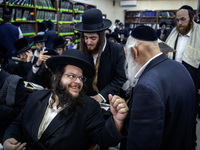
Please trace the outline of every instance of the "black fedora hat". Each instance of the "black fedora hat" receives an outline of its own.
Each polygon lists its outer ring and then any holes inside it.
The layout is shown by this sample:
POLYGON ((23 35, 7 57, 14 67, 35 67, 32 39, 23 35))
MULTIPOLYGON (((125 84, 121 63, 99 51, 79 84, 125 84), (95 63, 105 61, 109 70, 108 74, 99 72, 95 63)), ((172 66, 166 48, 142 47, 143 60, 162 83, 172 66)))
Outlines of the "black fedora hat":
POLYGON ((20 53, 28 50, 32 48, 30 47, 33 45, 29 44, 29 43, 27 39, 28 38, 22 37, 24 38, 19 39, 15 42, 14 43, 15 49, 16 47, 16 52, 14 53, 19 54, 20 53))
POLYGON ((107 19, 103 19, 102 17, 102 13, 99 9, 91 8, 93 9, 86 10, 82 15, 82 22, 75 24, 74 29, 79 31, 82 32, 90 33, 95 32, 106 30, 108 28, 112 25, 112 22, 111 21, 107 19))
POLYGON ((95 72, 94 67, 87 61, 86 57, 83 52, 76 49, 71 49, 63 52, 62 55, 52 57, 48 59, 47 58, 46 64, 50 70, 51 69, 54 73, 56 69, 56 68, 61 65, 73 65, 78 67, 83 70, 83 75, 89 78, 93 76, 94 76, 95 72))
POLYGON ((46 38, 45 40, 43 35, 38 35, 34 37, 34 43, 41 43, 46 41, 46 38))
POLYGON ((47 48, 44 50, 49 52, 45 53, 43 54, 45 55, 49 55, 51 56, 55 55, 59 55, 55 49, 49 48, 47 48))
POLYGON ((2 45, 0 45, 0 54, 1 56, 6 57, 7 52, 7 48, 2 45))
POLYGON ((62 38, 64 37, 60 36, 56 38, 53 42, 54 42, 53 47, 54 49, 58 48, 62 48, 66 46, 65 45, 67 44, 67 41, 62 38))

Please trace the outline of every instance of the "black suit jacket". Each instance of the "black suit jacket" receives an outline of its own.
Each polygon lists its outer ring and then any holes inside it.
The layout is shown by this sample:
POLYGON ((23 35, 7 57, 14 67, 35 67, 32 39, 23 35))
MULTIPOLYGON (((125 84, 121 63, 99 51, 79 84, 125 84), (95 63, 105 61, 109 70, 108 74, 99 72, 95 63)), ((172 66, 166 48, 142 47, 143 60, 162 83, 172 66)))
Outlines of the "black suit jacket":
POLYGON ((128 104, 129 108, 129 112, 127 116, 127 120, 126 124, 127 130, 127 142, 123 141, 121 145, 121 149, 126 150, 132 149, 147 150, 188 150, 191 148, 192 140, 192 133, 195 122, 195 115, 194 111, 195 105, 195 90, 194 85, 189 73, 185 67, 180 63, 167 58, 164 54, 162 54, 151 61, 147 66, 141 76, 139 80, 134 88, 132 96, 130 99, 128 104))
POLYGON ((23 142, 27 142, 27 150, 31 149, 38 150, 45 150, 43 149, 52 150, 64 150, 68 149, 73 150, 87 150, 91 143, 97 143, 102 146, 106 146, 117 145, 120 140, 121 140, 122 136, 115 127, 112 116, 105 124, 105 120, 101 116, 99 104, 94 100, 89 97, 86 97, 86 103, 82 109, 75 115, 71 114, 65 115, 62 114, 62 111, 54 118, 42 135, 41 140, 37 138, 39 128, 48 104, 49 98, 51 94, 51 90, 43 90, 32 93, 29 98, 25 107, 23 111, 19 116, 8 128, 4 136, 4 140, 11 137, 15 138, 19 141, 23 142))
MULTIPOLYGON (((125 54, 123 48, 120 44, 115 43, 108 40, 107 39, 107 43, 105 49, 102 53, 101 55, 99 68, 98 71, 98 75, 97 86, 100 92, 99 93, 106 99, 107 103, 109 103, 108 96, 108 94, 119 95, 120 95, 120 90, 123 84, 126 80, 125 69, 124 70, 125 58, 125 54)), ((87 79, 88 95, 91 96, 98 94, 92 89, 93 78, 89 78, 91 79, 87 79)), ((94 65, 93 60, 91 57, 87 56, 88 60, 94 65)))
POLYGON ((50 89, 51 87, 51 72, 46 69, 48 68, 45 68, 44 64, 42 64, 38 71, 35 73, 34 73, 32 69, 30 70, 27 76, 27 81, 29 81, 40 85, 44 87, 45 88, 46 88, 50 89))
MULTIPOLYGON (((16 118, 23 108, 28 97, 28 95, 25 89, 24 85, 23 80, 19 80, 16 90, 15 101, 15 103, 13 107, 7 105, 3 103, 0 103, 0 121, 1 119, 0 128, 0 139, 1 141, 4 133, 4 132, 10 123, 16 118)), ((2 89, 2 87, 5 81, 5 80, 11 75, 5 71, 1 68, 0 75, 0 92, 2 89)), ((12 93, 7 93, 10 94, 12 93)))
MULTIPOLYGON (((158 29, 157 32, 157 37, 160 38, 161 33, 161 29, 158 29)), ((167 34, 167 30, 164 30, 163 34, 166 36, 167 34)), ((165 36, 164 39, 166 39, 165 36)))
POLYGON ((44 35, 44 39, 46 39, 45 46, 47 48, 52 48, 54 42, 53 42, 56 38, 57 36, 56 31, 52 30, 47 30, 49 31, 46 31, 44 35))

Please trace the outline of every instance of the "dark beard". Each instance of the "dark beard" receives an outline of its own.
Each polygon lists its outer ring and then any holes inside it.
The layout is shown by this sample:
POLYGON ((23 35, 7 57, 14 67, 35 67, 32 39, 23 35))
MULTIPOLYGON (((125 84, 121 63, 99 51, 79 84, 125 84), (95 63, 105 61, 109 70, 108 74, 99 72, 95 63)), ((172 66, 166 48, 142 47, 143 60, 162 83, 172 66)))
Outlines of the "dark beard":
POLYGON ((91 55, 96 54, 100 51, 99 46, 99 42, 98 42, 96 47, 92 50, 90 50, 87 48, 87 44, 85 47, 87 54, 91 55))
POLYGON ((77 97, 75 97, 71 94, 66 89, 64 86, 60 85, 59 85, 56 90, 56 92, 55 90, 57 97, 58 95, 59 102, 59 106, 63 107, 64 105, 64 108, 61 113, 65 114, 64 115, 72 114, 76 115, 79 111, 84 105, 86 101, 85 93, 83 89, 82 89, 77 97))
POLYGON ((179 28, 177 24, 176 28, 177 30, 181 35, 187 35, 185 34, 190 33, 188 32, 192 29, 193 23, 194 22, 190 21, 187 27, 185 27, 182 29, 179 28))

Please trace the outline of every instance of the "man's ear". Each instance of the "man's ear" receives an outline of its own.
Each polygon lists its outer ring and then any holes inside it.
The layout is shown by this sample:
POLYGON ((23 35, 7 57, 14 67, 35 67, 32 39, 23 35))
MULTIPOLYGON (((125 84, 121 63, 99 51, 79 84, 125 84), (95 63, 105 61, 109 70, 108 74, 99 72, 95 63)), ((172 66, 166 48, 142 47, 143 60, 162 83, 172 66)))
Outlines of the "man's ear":
POLYGON ((195 17, 192 17, 192 21, 196 20, 195 19, 195 17))
POLYGON ((139 53, 136 47, 131 47, 132 53, 135 59, 138 58, 139 54, 139 53))

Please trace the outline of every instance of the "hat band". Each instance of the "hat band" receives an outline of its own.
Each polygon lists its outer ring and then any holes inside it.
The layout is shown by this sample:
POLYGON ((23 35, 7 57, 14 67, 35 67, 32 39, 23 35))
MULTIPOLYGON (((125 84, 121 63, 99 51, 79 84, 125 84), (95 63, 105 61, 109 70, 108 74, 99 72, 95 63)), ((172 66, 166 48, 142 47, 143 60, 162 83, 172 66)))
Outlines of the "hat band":
POLYGON ((86 30, 94 30, 103 28, 104 24, 102 23, 98 23, 100 24, 83 24, 83 29, 86 30))

